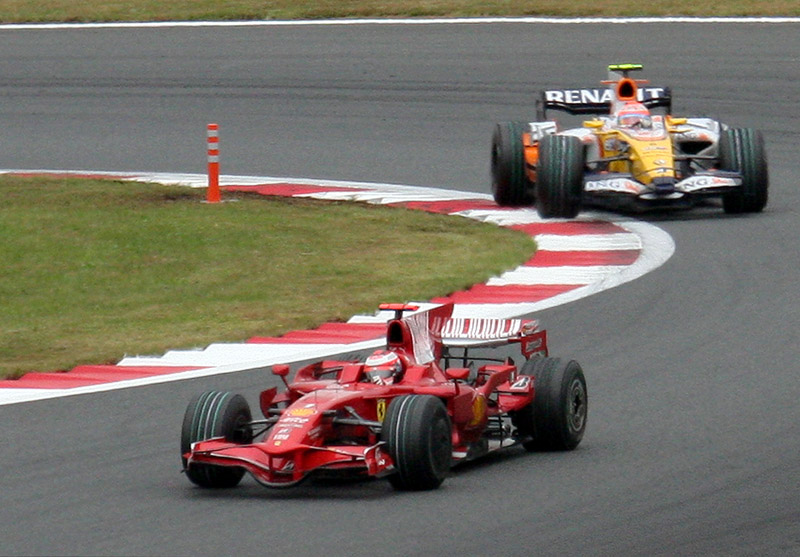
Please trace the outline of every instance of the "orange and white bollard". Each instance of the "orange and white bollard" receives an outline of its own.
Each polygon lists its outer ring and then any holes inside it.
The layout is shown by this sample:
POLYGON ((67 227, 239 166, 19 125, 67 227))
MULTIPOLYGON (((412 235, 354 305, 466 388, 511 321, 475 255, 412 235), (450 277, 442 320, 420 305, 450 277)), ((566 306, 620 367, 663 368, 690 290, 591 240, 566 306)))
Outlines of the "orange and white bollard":
POLYGON ((221 201, 221 196, 219 184, 219 149, 218 124, 208 124, 207 131, 208 161, 208 180, 207 197, 206 201, 209 203, 217 203, 221 201))

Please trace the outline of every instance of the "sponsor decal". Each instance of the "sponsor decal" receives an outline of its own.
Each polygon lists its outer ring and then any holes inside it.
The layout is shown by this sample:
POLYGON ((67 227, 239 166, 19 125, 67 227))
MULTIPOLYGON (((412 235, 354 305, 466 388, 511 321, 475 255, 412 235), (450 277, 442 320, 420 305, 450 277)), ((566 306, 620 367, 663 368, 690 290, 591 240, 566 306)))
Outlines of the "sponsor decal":
POLYGON ((732 187, 741 185, 741 181, 737 179, 715 176, 694 176, 681 181, 676 187, 682 191, 689 192, 707 188, 724 187, 732 187))
POLYGON ((533 354, 539 352, 545 352, 542 350, 543 346, 543 340, 541 336, 540 337, 533 339, 523 341, 521 348, 521 351, 528 357, 533 354))
POLYGON ((281 424, 291 425, 294 424, 304 424, 309 422, 309 418, 305 417, 293 417, 285 417, 281 419, 281 424))
POLYGON ((385 399, 378 399, 376 407, 377 419, 379 422, 383 422, 385 418, 386 414, 387 404, 385 399))
POLYGON ((511 338, 518 335, 523 331, 527 331, 528 324, 519 319, 464 318, 451 318, 444 324, 441 334, 443 338, 452 339, 475 340, 490 340, 511 338))
POLYGON ((631 180, 623 178, 610 178, 612 179, 600 180, 593 180, 585 182, 584 190, 588 192, 601 192, 606 191, 627 193, 638 194, 641 188, 637 183, 631 180))
POLYGON ((691 129, 682 129, 675 133, 681 138, 680 139, 707 142, 712 142, 712 137, 708 133, 695 130, 691 129))
POLYGON ((521 376, 511 385, 510 390, 515 391, 513 390, 526 391, 529 389, 531 382, 530 376, 521 376))
POLYGON ((287 460, 283 465, 280 470, 280 471, 285 472, 289 472, 294 471, 295 467, 294 462, 291 460, 287 460))
POLYGON ((434 360, 435 337, 429 327, 428 320, 430 316, 426 313, 419 313, 403 318, 408 325, 412 336, 414 353, 416 361, 421 364, 425 364, 434 360))
POLYGON ((537 141, 546 135, 556 134, 557 126, 555 122, 531 122, 529 124, 531 141, 527 145, 532 147, 533 141, 537 141))
MULTIPOLYGON (((610 103, 613 99, 613 94, 611 89, 603 88, 589 88, 585 89, 550 90, 545 91, 545 102, 573 105, 610 103)), ((637 97, 640 102, 651 99, 661 98, 665 96, 665 89, 657 87, 643 87, 638 89, 637 97)))
POLYGON ((280 423, 282 427, 293 428, 304 428, 308 420, 300 418, 292 418, 292 420, 303 420, 299 423, 295 422, 293 423, 286 423, 286 417, 280 423))
POLYGON ((312 415, 316 413, 316 409, 312 407, 307 407, 303 408, 294 408, 288 411, 288 416, 308 416, 312 415))
POLYGON ((469 424, 471 426, 475 426, 479 424, 483 419, 486 413, 486 402, 485 398, 482 394, 478 394, 473 401, 472 405, 473 417, 469 424))

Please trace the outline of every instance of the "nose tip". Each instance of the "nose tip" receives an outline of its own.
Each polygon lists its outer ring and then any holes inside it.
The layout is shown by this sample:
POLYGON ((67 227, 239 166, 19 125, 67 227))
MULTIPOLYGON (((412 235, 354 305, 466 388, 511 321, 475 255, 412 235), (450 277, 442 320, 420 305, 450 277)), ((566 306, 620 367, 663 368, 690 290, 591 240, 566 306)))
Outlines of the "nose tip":
POLYGON ((653 180, 652 184, 657 194, 667 194, 675 192, 675 187, 676 181, 674 177, 660 177, 653 180))

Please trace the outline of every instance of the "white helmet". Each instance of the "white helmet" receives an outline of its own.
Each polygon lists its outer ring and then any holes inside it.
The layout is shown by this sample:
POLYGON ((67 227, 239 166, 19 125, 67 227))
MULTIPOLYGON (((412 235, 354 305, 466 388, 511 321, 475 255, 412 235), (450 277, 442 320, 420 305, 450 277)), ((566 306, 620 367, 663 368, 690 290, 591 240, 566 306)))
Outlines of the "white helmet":
POLYGON ((371 382, 378 384, 384 384, 389 383, 402 372, 402 361, 396 353, 386 350, 377 350, 366 359, 364 366, 364 371, 371 382))
POLYGON ((648 128, 652 127, 652 121, 651 116, 647 108, 640 103, 632 102, 627 104, 623 109, 618 112, 617 117, 617 122, 619 126, 629 128, 633 127, 648 128))

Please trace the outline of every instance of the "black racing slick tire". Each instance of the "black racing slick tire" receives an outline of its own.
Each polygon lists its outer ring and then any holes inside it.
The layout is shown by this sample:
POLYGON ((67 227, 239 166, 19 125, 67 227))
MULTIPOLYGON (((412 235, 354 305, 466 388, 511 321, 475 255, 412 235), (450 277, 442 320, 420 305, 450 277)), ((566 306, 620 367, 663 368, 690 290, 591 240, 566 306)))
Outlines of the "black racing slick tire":
POLYGON ((575 218, 582 208, 583 180, 585 161, 583 144, 578 137, 561 135, 546 135, 539 141, 539 159, 537 169, 537 180, 535 190, 537 212, 543 218, 575 218))
POLYGON ((534 184, 528 179, 525 167, 524 149, 522 139, 527 124, 521 122, 505 122, 496 124, 492 138, 491 163, 492 191, 495 202, 501 206, 519 206, 532 205, 534 201, 534 184))
POLYGON ((449 473, 452 455, 452 425, 445 406, 439 398, 428 395, 403 395, 391 400, 381 431, 381 439, 386 443, 386 448, 394 463, 395 472, 387 477, 395 489, 412 491, 437 489, 449 473))
POLYGON ((240 395, 235 395, 229 392, 209 391, 194 397, 187 407, 183 421, 181 439, 181 458, 185 473, 191 482, 199 486, 209 488, 225 488, 236 487, 245 473, 242 468, 201 464, 188 464, 184 455, 190 451, 193 443, 217 437, 224 437, 227 441, 244 444, 252 442, 252 431, 250 427, 252 417, 248 402, 240 395))
POLYGON ((529 451, 563 451, 575 449, 581 441, 585 432, 588 407, 588 398, 585 378, 581 366, 575 361, 564 361, 558 358, 538 357, 527 361, 521 370, 522 374, 534 377, 534 399, 531 404, 513 414, 512 422, 517 428, 520 436, 525 439, 523 446, 529 451))
POLYGON ((761 212, 766 205, 768 197, 768 175, 767 162, 763 138, 759 131, 748 128, 724 130, 720 136, 719 145, 719 157, 721 169, 739 172, 742 176, 742 188, 723 195, 723 207, 725 212, 731 214, 761 212))

